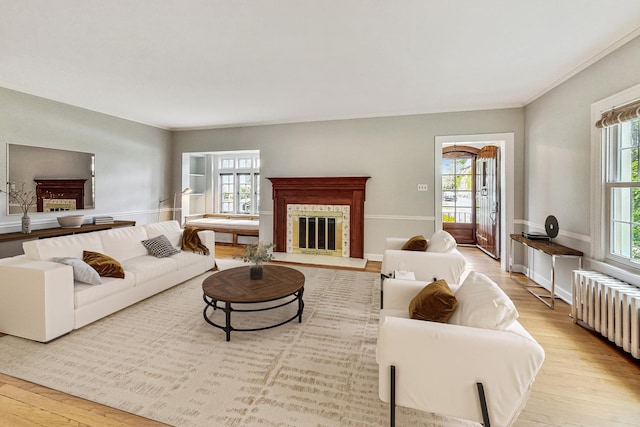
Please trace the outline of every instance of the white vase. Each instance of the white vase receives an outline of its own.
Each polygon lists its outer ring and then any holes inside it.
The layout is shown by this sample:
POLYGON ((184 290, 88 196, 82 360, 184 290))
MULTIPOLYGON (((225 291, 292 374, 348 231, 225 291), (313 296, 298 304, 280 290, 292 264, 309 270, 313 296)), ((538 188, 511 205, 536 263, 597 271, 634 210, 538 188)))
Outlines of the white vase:
POLYGON ((27 214, 26 212, 25 212, 22 218, 21 227, 21 231, 23 234, 27 234, 31 233, 31 222, 30 218, 27 214))

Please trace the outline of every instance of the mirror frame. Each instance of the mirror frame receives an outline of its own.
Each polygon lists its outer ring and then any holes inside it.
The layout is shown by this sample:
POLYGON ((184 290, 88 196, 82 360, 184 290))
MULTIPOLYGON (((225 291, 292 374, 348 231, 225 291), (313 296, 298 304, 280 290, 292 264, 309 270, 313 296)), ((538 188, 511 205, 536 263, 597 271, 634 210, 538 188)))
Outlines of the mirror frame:
MULTIPOLYGON (((29 210, 28 214, 64 211, 95 209, 95 154, 85 152, 28 145, 7 143, 7 177, 6 181, 18 185, 25 182, 25 191, 33 190, 34 194, 39 193, 40 201, 29 210), (66 181, 75 181, 84 180, 83 204, 75 201, 76 206, 82 204, 83 208, 72 209, 72 204, 60 203, 61 207, 54 208, 50 211, 43 211, 42 194, 49 197, 54 193, 48 192, 43 193, 36 183, 41 180, 59 182, 63 188, 66 181)), ((7 215, 19 215, 23 213, 20 207, 14 203, 10 203, 7 196, 7 215)), ((77 196, 66 196, 66 192, 59 193, 66 200, 77 196)))

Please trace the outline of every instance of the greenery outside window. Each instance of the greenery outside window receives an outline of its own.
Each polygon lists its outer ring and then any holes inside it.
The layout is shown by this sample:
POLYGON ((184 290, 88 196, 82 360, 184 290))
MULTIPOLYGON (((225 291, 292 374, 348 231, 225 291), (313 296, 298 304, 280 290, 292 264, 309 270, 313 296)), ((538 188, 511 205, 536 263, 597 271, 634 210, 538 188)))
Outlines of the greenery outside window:
POLYGON ((602 129, 602 136, 607 148, 605 193, 609 207, 607 221, 609 227, 607 240, 608 244, 608 259, 640 268, 640 185, 638 163, 639 155, 640 121, 637 117, 630 120, 611 126, 602 129))
POLYGON ((472 223, 473 189, 474 172, 473 167, 473 157, 458 157, 449 158, 442 158, 442 221, 445 223, 472 223))
POLYGON ((259 153, 245 153, 235 155, 231 154, 219 155, 215 155, 217 173, 216 177, 218 193, 218 197, 217 204, 219 213, 257 215, 259 208, 259 178, 260 162, 259 153))

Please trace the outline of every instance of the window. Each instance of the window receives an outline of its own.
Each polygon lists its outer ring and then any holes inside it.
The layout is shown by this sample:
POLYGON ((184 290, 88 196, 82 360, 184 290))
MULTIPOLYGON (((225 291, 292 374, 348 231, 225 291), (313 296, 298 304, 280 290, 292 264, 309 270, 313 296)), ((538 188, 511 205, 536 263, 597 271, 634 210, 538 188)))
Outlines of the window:
POLYGON ((442 219, 443 223, 472 223, 473 190, 474 170, 473 156, 469 155, 462 155, 454 153, 444 154, 442 161, 442 219))
POLYGON ((608 231, 608 252, 607 257, 612 260, 640 268, 640 183, 638 169, 640 130, 638 117, 602 129, 602 135, 606 150, 606 174, 605 193, 608 209, 607 215, 608 231))
POLYGON ((244 152, 236 154, 232 153, 214 156, 217 171, 216 178, 218 192, 217 203, 217 213, 241 214, 256 215, 259 209, 259 181, 260 159, 258 153, 251 153, 244 152))

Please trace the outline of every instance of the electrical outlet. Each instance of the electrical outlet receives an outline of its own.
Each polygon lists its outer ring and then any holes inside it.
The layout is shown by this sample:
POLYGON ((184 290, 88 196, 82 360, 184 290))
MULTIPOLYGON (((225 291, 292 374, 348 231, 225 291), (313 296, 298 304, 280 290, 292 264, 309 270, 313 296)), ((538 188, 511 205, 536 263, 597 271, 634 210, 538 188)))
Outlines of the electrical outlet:
POLYGON ((417 184, 417 191, 422 192, 424 192, 428 191, 428 185, 426 184, 417 184))

